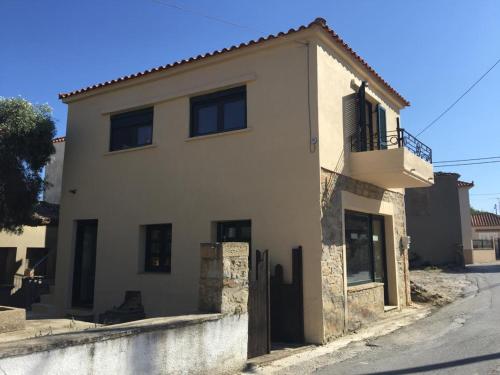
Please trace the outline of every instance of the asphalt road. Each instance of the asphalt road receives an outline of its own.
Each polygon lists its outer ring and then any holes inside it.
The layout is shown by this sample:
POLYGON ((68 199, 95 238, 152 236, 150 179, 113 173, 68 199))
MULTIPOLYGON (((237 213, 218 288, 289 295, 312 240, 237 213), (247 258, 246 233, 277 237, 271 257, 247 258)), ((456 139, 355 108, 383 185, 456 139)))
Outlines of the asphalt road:
POLYGON ((467 297, 446 306, 430 316, 388 335, 366 342, 353 344, 337 353, 333 353, 310 362, 289 368, 283 373, 292 374, 388 374, 465 374, 469 375, 480 374, 500 374, 500 265, 468 266, 468 277, 477 284, 478 289, 467 297))

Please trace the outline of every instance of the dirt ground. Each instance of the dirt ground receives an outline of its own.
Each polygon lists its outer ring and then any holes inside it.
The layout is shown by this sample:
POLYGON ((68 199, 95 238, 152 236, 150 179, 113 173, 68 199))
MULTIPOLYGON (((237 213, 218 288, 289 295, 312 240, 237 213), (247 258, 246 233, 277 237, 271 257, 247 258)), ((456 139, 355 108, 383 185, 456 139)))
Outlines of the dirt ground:
POLYGON ((466 270, 463 268, 446 268, 428 267, 424 269, 414 270, 410 270, 411 297, 413 302, 419 303, 430 304, 434 306, 443 306, 463 296, 465 290, 474 282, 467 278, 466 270))

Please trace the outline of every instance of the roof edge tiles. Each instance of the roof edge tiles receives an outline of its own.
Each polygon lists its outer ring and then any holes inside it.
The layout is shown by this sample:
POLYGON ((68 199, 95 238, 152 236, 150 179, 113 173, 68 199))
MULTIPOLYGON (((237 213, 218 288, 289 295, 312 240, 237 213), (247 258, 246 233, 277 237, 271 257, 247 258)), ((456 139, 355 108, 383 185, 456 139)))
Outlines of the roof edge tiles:
POLYGON ((63 136, 61 137, 57 137, 53 139, 52 140, 53 143, 60 143, 65 142, 65 138, 67 137, 63 136))
POLYGON ((409 106, 410 102, 408 101, 385 81, 369 64, 348 46, 327 24, 326 20, 322 18, 317 18, 307 26, 303 25, 295 29, 291 29, 286 32, 280 32, 276 34, 271 34, 266 37, 262 37, 258 39, 236 45, 193 57, 143 71, 137 73, 124 76, 108 81, 92 85, 81 89, 59 94, 59 99, 65 99, 115 84, 134 79, 158 72, 170 69, 193 62, 203 60, 258 44, 264 43, 268 41, 280 38, 305 30, 318 26, 323 30, 328 33, 334 43, 335 43, 354 59, 360 63, 372 77, 393 95, 405 106, 409 106))
POLYGON ((458 180, 457 182, 457 186, 460 187, 474 187, 474 182, 469 182, 458 180))
POLYGON ((494 213, 484 212, 480 212, 482 213, 472 214, 471 217, 471 221, 472 227, 485 227, 500 226, 500 215, 492 214, 494 213))

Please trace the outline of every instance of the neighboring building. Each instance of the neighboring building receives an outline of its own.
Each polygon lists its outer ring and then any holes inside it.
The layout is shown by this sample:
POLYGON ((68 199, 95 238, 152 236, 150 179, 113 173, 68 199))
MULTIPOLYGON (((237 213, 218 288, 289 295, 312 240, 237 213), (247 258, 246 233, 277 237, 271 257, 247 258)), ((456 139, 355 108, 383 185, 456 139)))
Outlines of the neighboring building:
POLYGON ((59 204, 61 195, 62 174, 64 159, 65 141, 65 137, 58 137, 53 140, 53 144, 55 149, 55 153, 51 157, 50 161, 45 168, 45 179, 46 185, 44 190, 43 199, 46 202, 54 204, 59 204))
POLYGON ((286 282, 291 281, 291 248, 301 245, 303 249, 303 326, 307 342, 322 343, 384 313, 384 305, 403 307, 410 303, 406 239, 404 188, 432 186, 431 150, 399 127, 399 112, 410 104, 339 38, 320 18, 308 26, 139 73, 59 96, 68 106, 67 139, 62 187, 55 299, 60 314, 98 314, 121 302, 126 290, 140 290, 147 317, 196 312, 199 291, 200 243, 219 241, 246 241, 254 249, 269 249, 271 265, 282 264, 286 282))
POLYGON ((500 259, 500 215, 486 212, 480 212, 482 213, 473 214, 472 217, 473 245, 475 257, 482 263, 491 262, 500 259))
POLYGON ((416 266, 427 265, 464 264, 464 253, 470 252, 472 248, 472 231, 470 223, 470 212, 469 191, 475 184, 458 180, 460 175, 456 173, 435 172, 434 177, 434 186, 427 188, 407 189, 405 194, 407 230, 411 239, 410 254, 411 263, 416 266))
POLYGON ((23 226, 23 233, 18 235, 0 231, 0 304, 29 307, 33 301, 31 297, 27 295, 23 289, 23 281, 33 276, 44 279, 44 283, 51 285, 54 281, 56 261, 59 201, 62 176, 62 167, 64 156, 64 136, 53 140, 55 151, 45 169, 45 181, 51 182, 45 188, 43 195, 43 201, 39 203, 35 210, 32 224, 23 226))

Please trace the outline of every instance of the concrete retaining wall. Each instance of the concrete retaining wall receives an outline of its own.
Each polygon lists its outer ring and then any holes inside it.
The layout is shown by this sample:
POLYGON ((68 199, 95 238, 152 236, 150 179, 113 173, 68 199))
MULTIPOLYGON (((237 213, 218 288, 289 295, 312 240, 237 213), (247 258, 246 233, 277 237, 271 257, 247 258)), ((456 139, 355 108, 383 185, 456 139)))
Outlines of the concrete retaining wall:
POLYGON ((156 318, 68 334, 49 336, 22 341, 8 343, 0 345, 0 369, 5 373, 11 375, 31 374, 44 375, 89 374, 182 374, 233 373, 244 367, 247 356, 247 336, 248 314, 236 315, 209 314, 166 318, 156 318))

